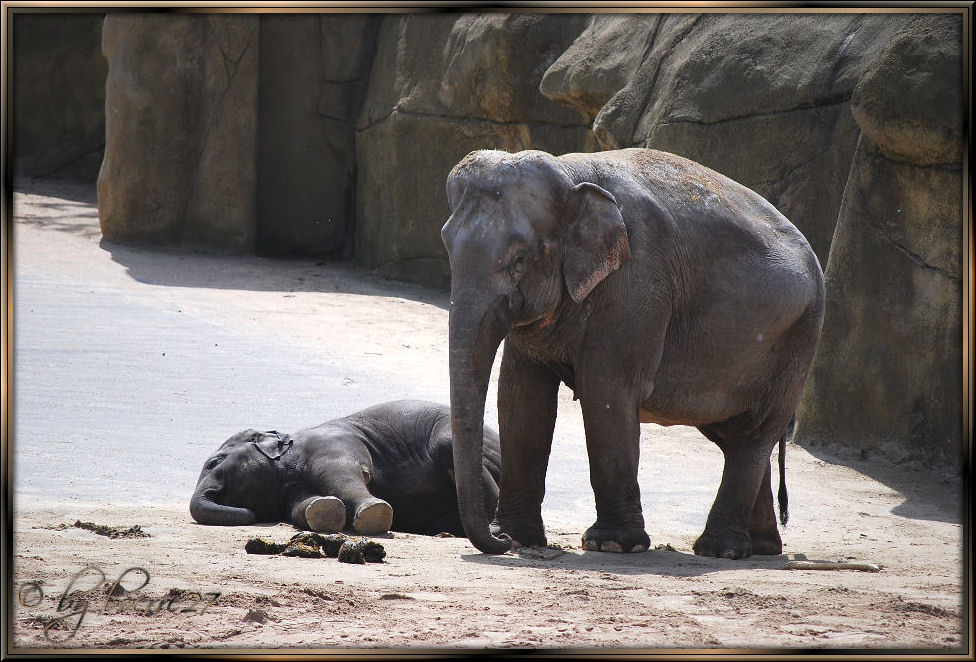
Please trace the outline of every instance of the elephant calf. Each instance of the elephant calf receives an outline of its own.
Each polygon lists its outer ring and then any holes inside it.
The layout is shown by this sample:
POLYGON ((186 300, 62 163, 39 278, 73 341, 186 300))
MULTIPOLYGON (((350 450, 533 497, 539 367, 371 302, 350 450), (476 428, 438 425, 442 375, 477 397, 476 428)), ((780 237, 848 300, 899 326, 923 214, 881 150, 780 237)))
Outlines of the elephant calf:
MULTIPOLYGON (((342 531, 348 524, 360 534, 373 535, 393 530, 431 535, 441 532, 465 535, 458 509, 454 476, 450 408, 434 402, 400 400, 376 405, 355 413, 290 435, 249 429, 233 435, 206 461, 190 503, 190 513, 198 523, 213 525, 245 525, 260 521, 291 521, 297 528, 325 532, 342 531)), ((488 516, 493 515, 497 501, 500 467, 498 433, 486 427, 483 437, 484 465, 481 481, 488 516)))

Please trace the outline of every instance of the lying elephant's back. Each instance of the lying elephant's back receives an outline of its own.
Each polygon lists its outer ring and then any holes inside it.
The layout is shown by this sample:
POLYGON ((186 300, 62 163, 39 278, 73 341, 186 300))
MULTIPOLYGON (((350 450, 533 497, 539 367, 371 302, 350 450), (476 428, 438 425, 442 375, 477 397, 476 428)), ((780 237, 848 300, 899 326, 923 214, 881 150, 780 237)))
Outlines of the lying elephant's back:
POLYGON ((399 400, 377 404, 319 426, 344 436, 352 435, 356 437, 371 457, 375 472, 386 467, 413 465, 419 468, 431 464, 431 439, 438 427, 450 419, 450 410, 444 404, 415 400, 399 400))
MULTIPOLYGON (((451 408, 445 404, 420 400, 399 400, 372 406, 335 422, 354 427, 373 459, 373 473, 369 488, 373 494, 393 505, 393 530, 436 533, 443 531, 463 535, 457 505, 457 494, 453 476, 454 464, 451 436, 451 408)), ((497 433, 485 425, 484 451, 486 467, 497 481, 501 473, 501 459, 497 433)))
POLYGON ((348 419, 360 428, 373 459, 373 475, 369 488, 371 493, 393 505, 392 530, 432 535, 445 532, 458 536, 464 535, 457 503, 455 483, 452 476, 453 458, 450 435, 450 407, 439 403, 411 400, 401 400, 368 408, 348 419))

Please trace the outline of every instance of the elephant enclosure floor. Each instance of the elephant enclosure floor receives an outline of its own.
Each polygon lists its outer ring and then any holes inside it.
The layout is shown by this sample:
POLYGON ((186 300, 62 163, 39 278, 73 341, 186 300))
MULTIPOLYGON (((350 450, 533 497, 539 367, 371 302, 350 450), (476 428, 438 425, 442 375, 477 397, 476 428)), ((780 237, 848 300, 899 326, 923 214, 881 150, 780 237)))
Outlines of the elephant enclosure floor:
MULTIPOLYGON (((352 566, 334 560, 247 555, 243 544, 255 535, 284 541, 296 532, 291 526, 207 527, 193 523, 186 505, 204 459, 229 435, 248 426, 291 431, 399 396, 447 401, 446 293, 381 280, 345 265, 140 250, 101 241, 92 186, 27 181, 14 193, 13 575, 12 649, 189 649, 390 650, 436 653, 445 647, 720 652, 730 649, 853 650, 961 652, 969 648, 971 592, 963 564, 962 488, 958 479, 914 463, 790 444, 786 455, 792 519, 783 530, 784 555, 736 561, 696 557, 691 553, 721 476, 721 453, 692 428, 643 426, 640 481, 651 550, 633 556, 582 551, 579 538, 594 517, 579 406, 563 388, 543 510, 549 538, 566 552, 552 559, 480 555, 466 540, 394 533, 377 539, 387 551, 385 562, 352 566), (786 570, 789 560, 855 561, 882 565, 881 572, 786 570), (78 521, 135 531, 114 539, 72 524, 78 521), (123 587, 112 596, 103 587, 80 595, 102 577, 123 587)), ((497 417, 492 395, 485 415, 492 425, 497 417)))

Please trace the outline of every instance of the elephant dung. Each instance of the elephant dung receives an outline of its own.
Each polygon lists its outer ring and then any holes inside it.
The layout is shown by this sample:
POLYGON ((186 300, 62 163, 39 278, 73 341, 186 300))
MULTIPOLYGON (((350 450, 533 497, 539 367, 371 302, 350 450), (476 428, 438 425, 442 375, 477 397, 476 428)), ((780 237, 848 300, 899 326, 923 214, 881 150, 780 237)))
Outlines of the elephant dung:
POLYGON ((262 554, 269 555, 281 553, 286 547, 284 544, 278 543, 266 538, 250 538, 245 545, 245 551, 249 554, 262 554))
POLYGON ((280 554, 284 556, 306 558, 323 558, 322 550, 319 547, 300 543, 292 542, 280 554))
POLYGON ((342 533, 330 534, 321 534, 314 532, 304 531, 293 536, 290 540, 290 544, 300 544, 320 549, 322 556, 330 558, 336 558, 342 545, 350 538, 342 533))
POLYGON ((346 563, 355 563, 364 564, 368 562, 381 562, 385 557, 386 553, 382 545, 362 537, 357 539, 350 539, 343 543, 338 553, 338 561, 346 563))
POLYGON ((318 536, 322 539, 321 548, 324 555, 330 558, 337 558, 342 547, 349 539, 345 534, 327 534, 318 536))
POLYGON ((322 536, 317 533, 309 531, 303 531, 296 534, 291 537, 288 544, 300 544, 312 547, 321 547, 322 543, 322 536))

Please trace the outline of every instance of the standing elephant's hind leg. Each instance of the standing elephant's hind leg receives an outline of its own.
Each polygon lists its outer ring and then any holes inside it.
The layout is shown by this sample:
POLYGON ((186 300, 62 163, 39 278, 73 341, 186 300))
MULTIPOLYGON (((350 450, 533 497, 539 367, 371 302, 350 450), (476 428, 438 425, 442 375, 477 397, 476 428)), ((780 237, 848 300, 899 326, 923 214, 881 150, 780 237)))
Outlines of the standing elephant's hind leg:
POLYGON ((777 525, 772 496, 770 467, 767 462, 766 471, 754 503, 748 526, 753 554, 760 555, 777 555, 782 553, 782 542, 777 525))
POLYGON ((781 541, 776 525, 770 481, 770 454, 779 434, 769 434, 770 425, 762 425, 758 429, 750 425, 747 416, 720 424, 699 427, 703 434, 719 446, 725 457, 725 465, 718 493, 708 516, 705 529, 692 548, 697 555, 736 559, 743 558, 756 554, 781 554, 781 541))

